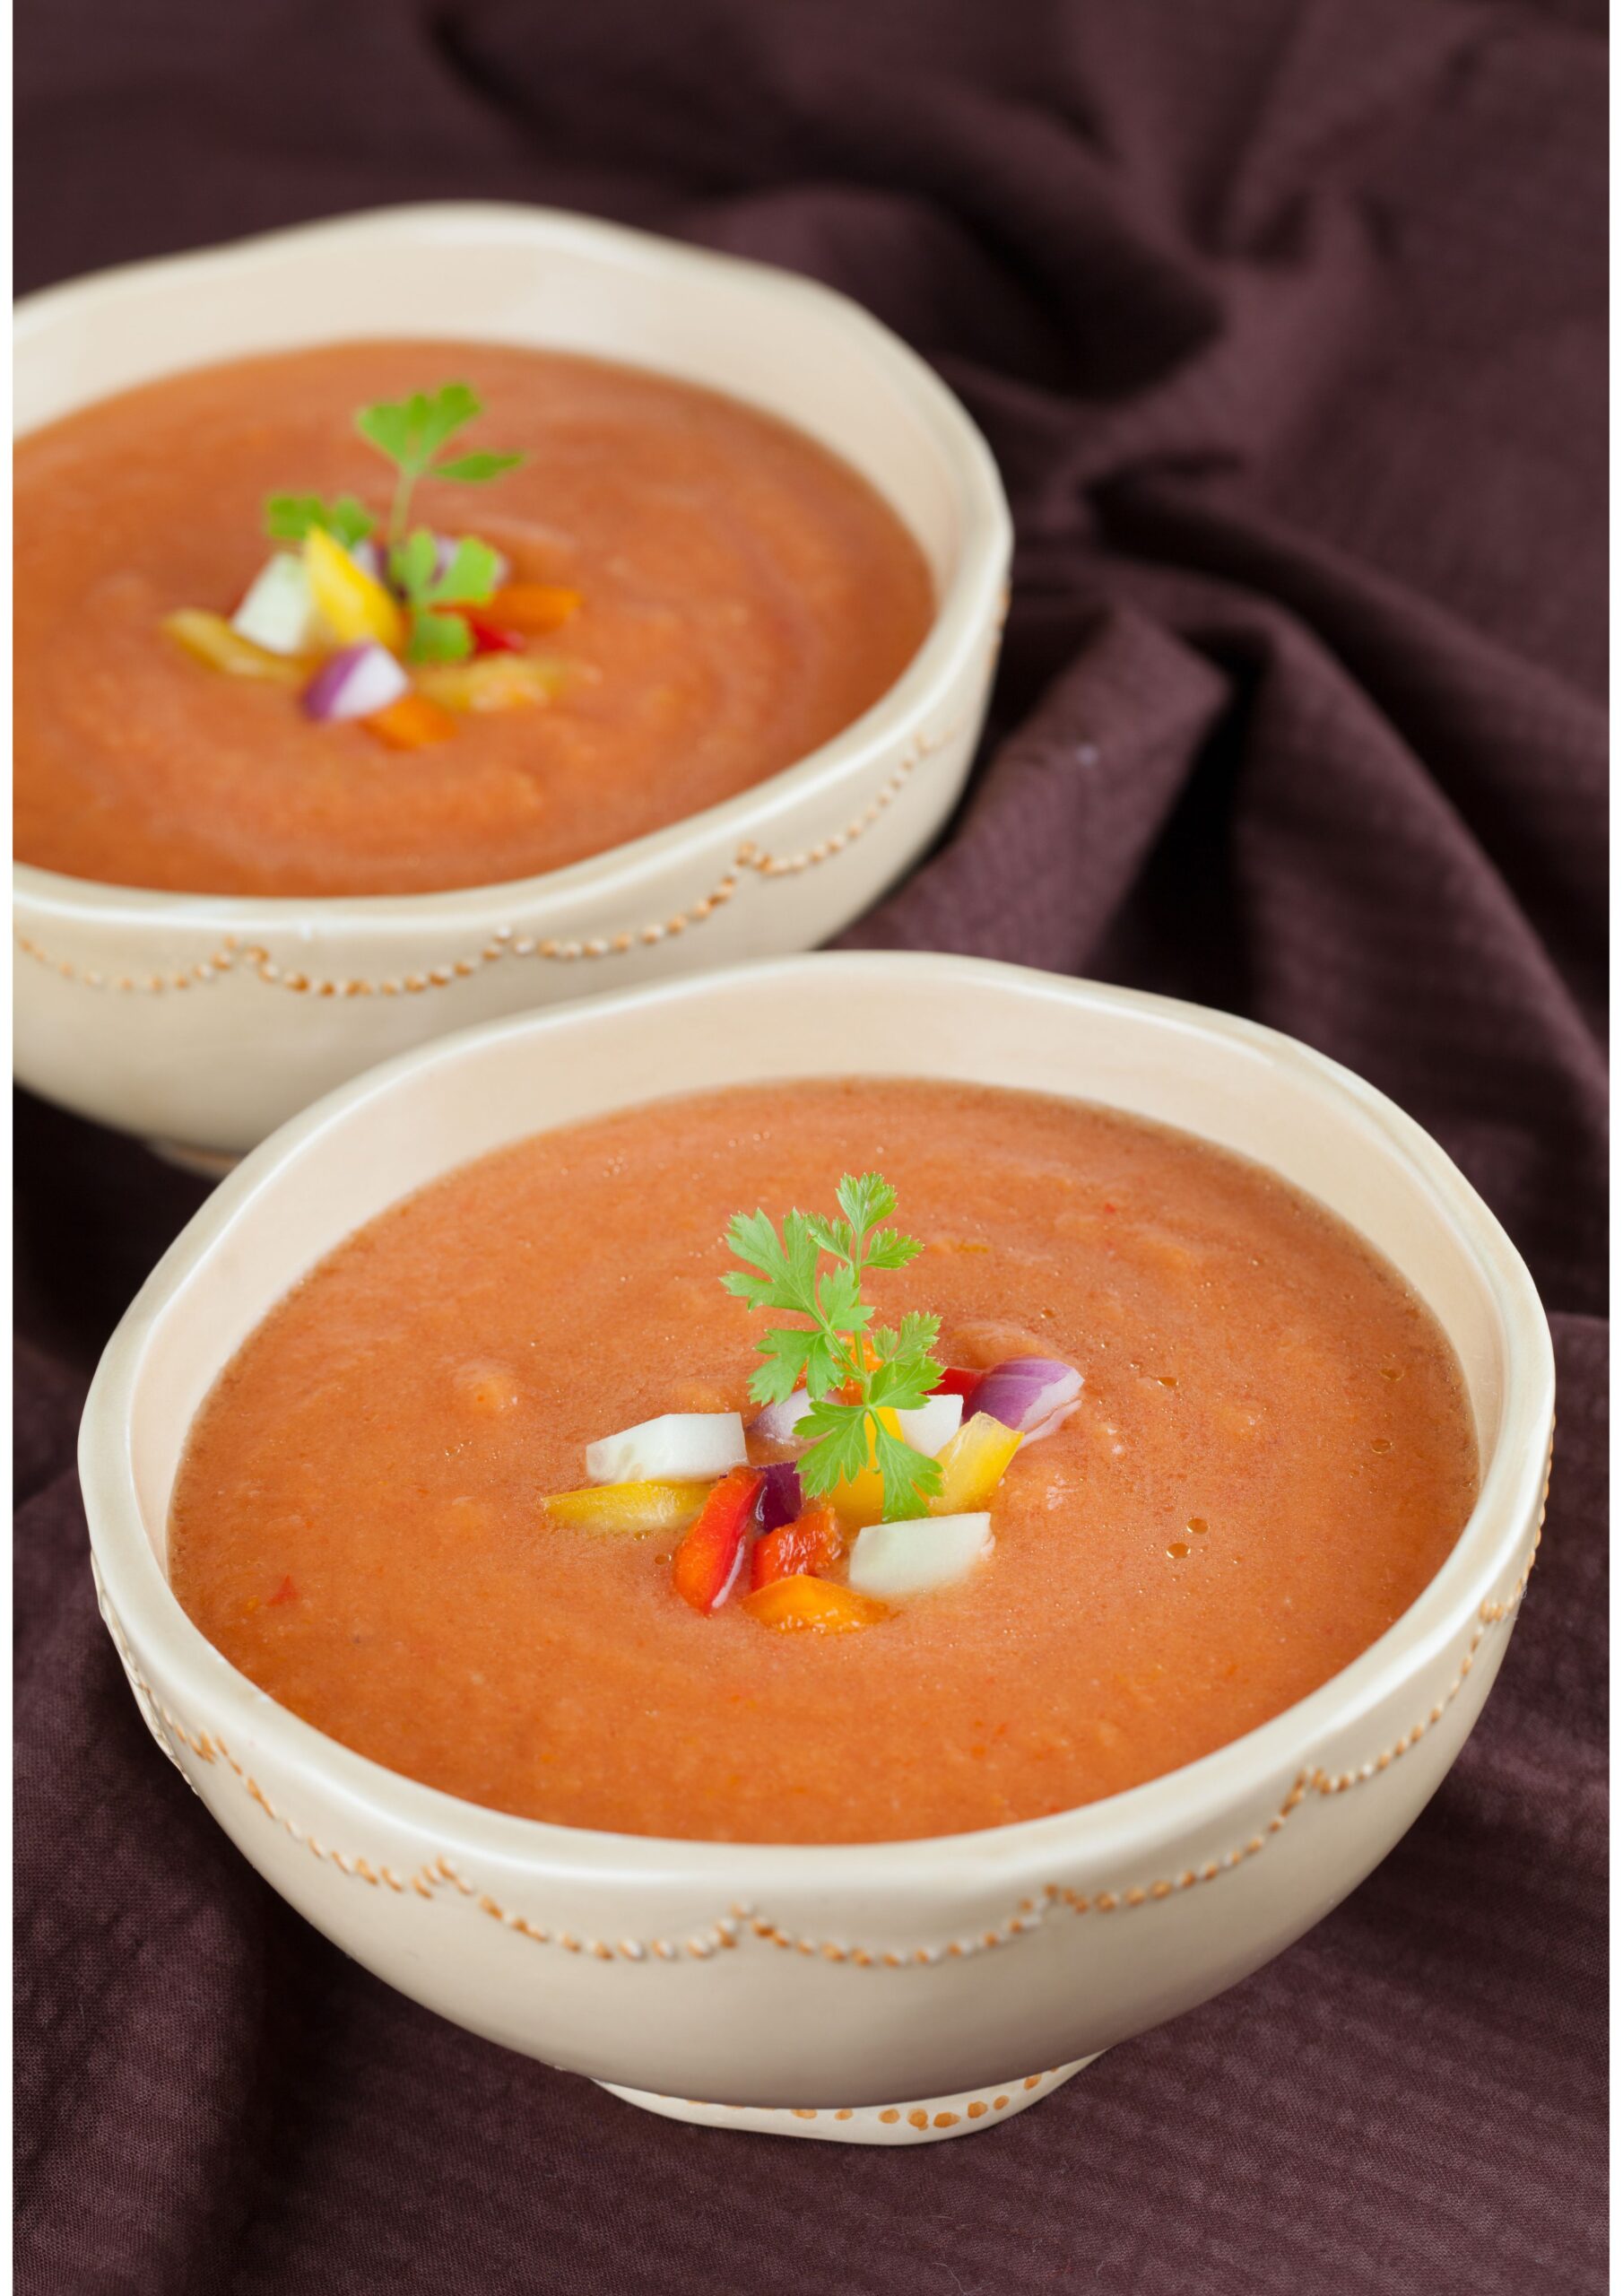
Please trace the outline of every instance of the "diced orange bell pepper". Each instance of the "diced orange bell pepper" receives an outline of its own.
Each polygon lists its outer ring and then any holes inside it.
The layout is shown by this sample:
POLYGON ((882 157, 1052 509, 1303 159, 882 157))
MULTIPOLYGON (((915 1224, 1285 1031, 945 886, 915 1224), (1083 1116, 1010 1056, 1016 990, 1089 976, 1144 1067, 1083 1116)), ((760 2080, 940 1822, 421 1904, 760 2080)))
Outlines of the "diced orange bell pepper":
POLYGON ((779 1578, 743 1597, 742 1607, 760 1624, 780 1631, 833 1633, 857 1631, 877 1623, 890 1615, 886 1605, 838 1584, 799 1574, 779 1578))
POLYGON ((939 1492, 927 1501, 932 1516, 984 1511, 1022 1439, 1022 1434, 986 1413, 976 1413, 962 1426, 939 1456, 942 1479, 939 1492))
POLYGON ((310 674, 310 663, 297 657, 273 654, 242 638, 224 617, 204 609, 180 609, 164 617, 161 628, 195 659, 226 675, 293 687, 302 687, 310 674))
POLYGON ((546 1497, 542 1503, 548 1518, 568 1527, 636 1538, 687 1529, 701 1511, 713 1486, 709 1483, 648 1480, 594 1486, 546 1497))
POLYGON ((806 1509, 798 1518, 758 1539, 750 1553, 751 1589, 758 1590, 778 1579, 835 1563, 844 1552, 845 1541, 834 1508, 824 1501, 806 1509))
POLYGON ((417 750, 451 738, 457 731, 456 717, 428 695, 413 691, 402 696, 399 700, 361 721, 367 731, 387 745, 399 750, 417 750))
POLYGON ((674 1554, 673 1578, 675 1591, 695 1609, 707 1614, 719 1606, 732 1587, 742 1560, 743 1540, 765 1478, 761 1471, 740 1466, 713 1486, 706 1503, 674 1554))
POLYGON ((570 618, 581 605, 581 594, 568 588, 528 582, 502 585, 482 609, 499 626, 531 636, 547 634, 570 618))

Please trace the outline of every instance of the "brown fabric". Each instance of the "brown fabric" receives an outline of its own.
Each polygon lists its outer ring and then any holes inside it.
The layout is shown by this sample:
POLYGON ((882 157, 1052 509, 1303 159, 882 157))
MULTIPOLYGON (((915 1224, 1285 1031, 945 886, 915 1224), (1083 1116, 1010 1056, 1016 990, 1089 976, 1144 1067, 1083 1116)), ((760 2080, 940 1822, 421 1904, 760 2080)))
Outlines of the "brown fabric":
POLYGON ((964 2144, 889 2156, 687 2130, 432 2020, 346 1962, 262 1887, 152 1748, 95 1617, 70 1447, 85 1376, 119 1308, 200 1194, 132 1145, 25 1104, 19 1144, 19 2286, 55 2296, 299 2296, 342 2290, 1002 2296, 1011 2289, 1508 2296, 1601 2288, 1603 1795, 1602 296, 1601 8, 1451 0, 597 0, 579 10, 501 0, 24 1, 19 54, 20 268, 24 283, 368 203, 481 193, 576 204, 814 272, 857 295, 932 357, 985 425, 1020 526, 1015 604, 983 770, 942 850, 851 939, 972 950, 1176 991, 1282 1026, 1368 1074, 1436 1133, 1511 1226, 1553 1311, 1562 1418, 1546 1551, 1488 1716, 1437 1800, 1371 1882, 1275 1965, 1178 2024, 1124 2047, 1027 2118, 964 2144))

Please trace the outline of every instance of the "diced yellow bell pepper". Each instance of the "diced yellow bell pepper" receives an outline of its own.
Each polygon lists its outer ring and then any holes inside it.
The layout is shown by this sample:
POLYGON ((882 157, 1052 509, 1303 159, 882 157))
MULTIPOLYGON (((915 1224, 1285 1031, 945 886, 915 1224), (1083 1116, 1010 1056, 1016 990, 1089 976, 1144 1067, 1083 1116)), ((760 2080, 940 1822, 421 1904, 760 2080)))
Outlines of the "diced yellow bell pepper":
POLYGON ((940 1456, 942 1483, 939 1492, 928 1500, 928 1509, 933 1516, 984 1511, 1022 1439, 1021 1433, 987 1413, 976 1413, 950 1440, 940 1456))
POLYGON ((561 690, 567 673, 562 665, 520 654, 493 653, 469 661, 418 667, 414 673, 417 690, 446 709, 479 713, 497 713, 548 702, 561 690))
POLYGON ((404 650, 406 624, 400 606, 384 586, 365 570, 330 534, 313 526, 304 536, 303 553, 312 596, 320 616, 339 646, 373 639, 398 655, 404 650))
POLYGON ((856 1631, 879 1622, 890 1615, 887 1605, 837 1583, 820 1580, 804 1573, 777 1579, 743 1597, 741 1606, 758 1622, 779 1631, 843 1632, 856 1631))
POLYGON ((195 659, 227 675, 296 688, 304 685, 310 674, 310 664, 297 658, 273 654, 240 636, 225 618, 205 610, 182 609, 165 616, 161 627, 195 659))
POLYGON ((705 1482, 634 1481, 577 1490, 547 1497, 541 1502, 549 1519, 566 1526, 630 1538, 684 1531, 699 1516, 714 1486, 705 1482))

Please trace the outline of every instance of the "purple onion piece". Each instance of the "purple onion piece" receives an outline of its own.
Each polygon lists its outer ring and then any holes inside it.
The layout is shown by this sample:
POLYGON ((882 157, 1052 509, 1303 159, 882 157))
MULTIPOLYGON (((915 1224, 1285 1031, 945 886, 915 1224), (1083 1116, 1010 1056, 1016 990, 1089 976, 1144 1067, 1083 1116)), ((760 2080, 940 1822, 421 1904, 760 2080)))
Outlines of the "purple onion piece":
POLYGON ((1082 1387, 1082 1375, 1072 1367, 1051 1359, 1021 1357, 994 1365, 974 1394, 974 1413, 987 1414, 1023 1434, 1046 1434, 1077 1398, 1082 1387))
POLYGON ((410 681, 392 653, 375 640, 365 640, 340 650, 325 661, 303 690, 302 703, 307 715, 320 723, 369 717, 398 700, 409 690, 410 681))
POLYGON ((374 538, 368 536, 360 539, 351 545, 349 553, 356 564, 373 579, 386 584, 386 570, 382 549, 374 538))
POLYGON ((751 1423, 749 1432, 762 1441, 785 1442, 795 1439, 796 1422, 810 1407, 809 1398, 804 1389, 797 1390, 784 1401, 768 1405, 751 1423))
POLYGON ((759 1502, 759 1509, 763 1531, 768 1533, 797 1518, 803 1509, 800 1479, 796 1466, 790 1461, 769 1465, 764 1470, 765 1479, 759 1502))

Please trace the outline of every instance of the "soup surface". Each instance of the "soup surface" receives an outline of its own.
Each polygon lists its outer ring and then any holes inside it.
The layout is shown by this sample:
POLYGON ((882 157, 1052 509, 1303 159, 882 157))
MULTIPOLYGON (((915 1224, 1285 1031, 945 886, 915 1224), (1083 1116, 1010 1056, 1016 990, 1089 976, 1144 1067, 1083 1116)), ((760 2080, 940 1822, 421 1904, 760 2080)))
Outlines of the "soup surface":
POLYGON ((809 1083, 656 1105, 530 1140, 456 1172, 358 1231, 276 1308, 225 1371, 195 1425, 172 1501, 171 1583, 202 1631, 277 1700, 380 1763, 481 1804, 568 1824, 690 1838, 824 1842, 926 1836, 1040 1816, 1130 1787, 1208 1752, 1279 1712, 1354 1658, 1407 1608, 1445 1558, 1474 1501, 1477 1453, 1455 1361, 1430 1315, 1354 1233, 1267 1172, 1180 1135, 1067 1102, 964 1087, 870 1081, 809 1083), (840 1173, 875 1166, 898 1188, 898 1223, 926 1246, 912 1267, 868 1279, 888 1321, 910 1306, 942 1315, 941 1359, 968 1366, 1028 1352, 1067 1359, 1085 1373, 1080 1408, 1056 1432, 1018 1451, 992 1504, 996 1548, 968 1580, 915 1600, 862 1633, 774 1634, 732 1604, 707 1617, 673 1592, 669 1539, 621 1540, 549 1526, 539 1498, 582 1483, 585 1444, 662 1412, 743 1408, 762 1320, 722 1291, 724 1224, 736 1209, 829 1206, 840 1173))
POLYGON ((933 611, 930 577, 914 540, 867 483, 806 436, 725 396, 605 362, 508 347, 419 342, 347 344, 191 371, 100 403, 22 441, 15 479, 15 844, 20 859, 83 878, 175 891, 273 895, 412 892, 522 877, 573 862, 721 802, 805 755, 861 715, 895 682, 925 636, 933 611), (492 486, 423 482, 415 515, 449 534, 478 533, 511 560, 514 578, 577 589, 584 604, 545 648, 576 673, 548 708, 464 718, 455 739, 404 754, 356 725, 311 723, 286 689, 218 675, 183 653, 159 625, 180 607, 231 613, 269 552, 261 509, 272 491, 355 492, 377 513, 386 509, 391 473, 353 430, 356 409, 456 378, 470 382, 485 404, 467 445, 523 449, 527 460, 492 486))

